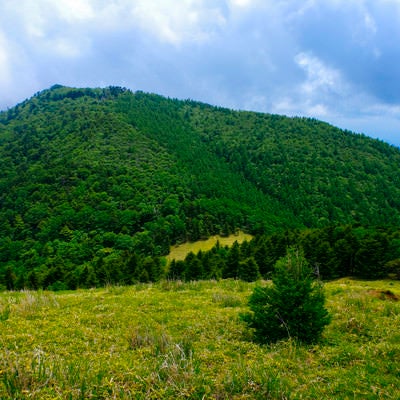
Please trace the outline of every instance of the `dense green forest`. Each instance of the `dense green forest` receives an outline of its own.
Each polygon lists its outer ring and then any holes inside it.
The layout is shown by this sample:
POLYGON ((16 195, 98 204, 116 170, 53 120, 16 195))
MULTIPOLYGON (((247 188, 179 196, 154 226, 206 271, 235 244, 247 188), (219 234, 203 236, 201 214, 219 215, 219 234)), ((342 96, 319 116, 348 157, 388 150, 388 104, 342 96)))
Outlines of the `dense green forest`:
POLYGON ((218 242, 211 250, 204 252, 200 251, 196 254, 189 253, 183 261, 172 261, 167 272, 167 278, 186 280, 232 278, 252 281, 262 278, 269 278, 277 261, 285 256, 288 248, 297 247, 302 249, 316 276, 323 279, 334 279, 342 277, 351 276, 363 279, 376 279, 390 276, 400 279, 400 230, 396 228, 383 228, 342 225, 323 228, 283 231, 268 235, 260 235, 248 242, 246 241, 240 245, 236 242, 230 247, 221 247, 218 242))
POLYGON ((281 256, 282 247, 297 244, 305 248, 305 253, 326 278, 348 275, 367 277, 381 276, 396 270, 399 257, 400 187, 400 150, 383 142, 339 129, 317 120, 229 110, 191 101, 182 101, 116 87, 101 89, 75 89, 56 85, 0 114, 0 287, 9 289, 32 288, 71 288, 140 281, 154 281, 166 276, 187 279, 214 277, 238 277, 249 280, 268 275, 272 262, 281 256), (167 268, 162 256, 168 253, 171 244, 197 240, 215 234, 229 235, 239 229, 257 235, 253 241, 231 249, 213 250, 222 259, 209 265, 197 255, 191 255, 193 260, 167 268), (236 266, 229 266, 234 257, 233 251, 237 252, 236 266))

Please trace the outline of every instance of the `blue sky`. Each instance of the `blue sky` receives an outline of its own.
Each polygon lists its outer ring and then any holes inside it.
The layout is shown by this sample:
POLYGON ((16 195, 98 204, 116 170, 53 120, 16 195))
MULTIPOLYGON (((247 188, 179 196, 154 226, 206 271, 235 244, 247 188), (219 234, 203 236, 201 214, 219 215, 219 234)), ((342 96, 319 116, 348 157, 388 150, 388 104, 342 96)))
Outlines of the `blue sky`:
POLYGON ((0 0, 0 109, 5 109, 56 83, 78 87, 98 87, 118 85, 181 99, 188 98, 226 107, 282 114, 314 117, 353 131, 363 133, 400 146, 400 0, 17 0, 0 0))

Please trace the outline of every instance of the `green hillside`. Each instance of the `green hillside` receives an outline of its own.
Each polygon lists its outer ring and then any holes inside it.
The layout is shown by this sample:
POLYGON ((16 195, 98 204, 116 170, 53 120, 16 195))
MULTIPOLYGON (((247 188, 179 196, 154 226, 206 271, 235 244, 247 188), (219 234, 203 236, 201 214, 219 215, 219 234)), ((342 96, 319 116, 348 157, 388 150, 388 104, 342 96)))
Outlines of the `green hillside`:
POLYGON ((400 150, 382 142, 341 130, 316 120, 228 110, 190 101, 180 101, 117 87, 102 89, 74 89, 57 85, 0 114, 0 285, 4 287, 50 287, 55 284, 70 288, 117 282, 156 280, 165 273, 165 266, 159 257, 168 253, 170 245, 207 238, 212 235, 228 235, 240 229, 251 234, 270 234, 288 229, 319 228, 340 224, 383 225, 398 226, 400 221, 400 150))

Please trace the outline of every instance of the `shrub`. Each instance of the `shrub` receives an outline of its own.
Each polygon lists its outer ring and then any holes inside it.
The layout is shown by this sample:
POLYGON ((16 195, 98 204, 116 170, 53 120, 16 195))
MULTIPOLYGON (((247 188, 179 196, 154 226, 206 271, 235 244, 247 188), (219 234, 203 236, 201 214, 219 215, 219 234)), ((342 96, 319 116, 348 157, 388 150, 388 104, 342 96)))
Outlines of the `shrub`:
POLYGON ((8 320, 9 317, 11 312, 10 306, 9 304, 4 307, 0 308, 0 321, 4 321, 8 320))
POLYGON ((315 279, 312 271, 303 255, 298 249, 290 248, 285 257, 276 262, 272 279, 272 285, 264 287, 256 286, 249 300, 250 313, 245 314, 243 318, 254 331, 256 340, 262 343, 268 343, 291 337, 306 343, 315 342, 320 336, 324 328, 330 321, 330 316, 324 306, 325 300, 321 282, 315 279))

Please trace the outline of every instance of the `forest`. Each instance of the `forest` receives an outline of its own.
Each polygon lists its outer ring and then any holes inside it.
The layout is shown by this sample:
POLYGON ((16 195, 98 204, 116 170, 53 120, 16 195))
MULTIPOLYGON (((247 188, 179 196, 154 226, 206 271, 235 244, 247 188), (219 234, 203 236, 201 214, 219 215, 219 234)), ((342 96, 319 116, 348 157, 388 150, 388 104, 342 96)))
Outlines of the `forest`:
POLYGON ((301 246, 311 265, 324 280, 353 275, 362 278, 400 277, 400 150, 381 141, 339 129, 319 120, 231 110, 188 100, 177 100, 118 87, 78 89, 55 85, 0 114, 0 289, 42 288, 55 290, 154 281, 166 278, 187 280, 202 279, 238 278, 249 281, 268 277, 276 260, 283 256, 288 246, 301 246), (255 236, 252 240, 229 248, 218 246, 208 252, 189 254, 185 260, 168 264, 164 258, 173 244, 203 239, 215 234, 228 235, 240 229, 255 236))

